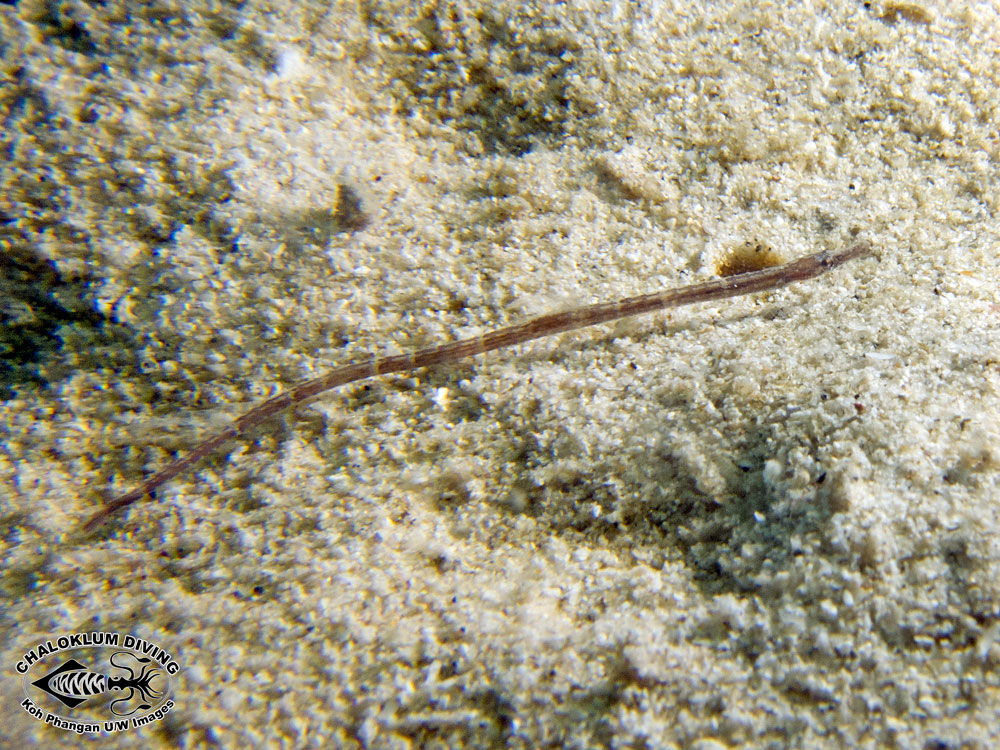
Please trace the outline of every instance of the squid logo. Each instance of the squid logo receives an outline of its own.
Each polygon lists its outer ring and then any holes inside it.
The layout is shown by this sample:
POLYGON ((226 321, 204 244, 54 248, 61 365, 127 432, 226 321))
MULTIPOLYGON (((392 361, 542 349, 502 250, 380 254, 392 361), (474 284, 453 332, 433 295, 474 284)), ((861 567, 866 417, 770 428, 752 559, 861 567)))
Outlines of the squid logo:
POLYGON ((172 695, 173 679, 181 669, 175 655, 155 644, 135 635, 100 631, 91 631, 57 636, 35 643, 13 666, 20 676, 25 699, 19 704, 30 716, 53 727, 83 735, 109 734, 142 727, 165 718, 175 706, 172 695))
POLYGON ((163 674, 161 670, 149 666, 152 660, 145 657, 138 657, 128 652, 117 651, 108 659, 111 666, 128 673, 127 675, 111 676, 100 672, 88 671, 86 666, 75 659, 70 659, 31 684, 58 700, 70 708, 75 708, 90 698, 114 692, 128 692, 127 696, 118 698, 110 702, 110 710, 114 715, 123 717, 152 708, 152 704, 164 694, 152 686, 152 681, 163 674), (115 662, 116 657, 128 657, 142 665, 138 674, 126 663, 115 662), (133 702, 137 695, 141 701, 126 711, 133 702))

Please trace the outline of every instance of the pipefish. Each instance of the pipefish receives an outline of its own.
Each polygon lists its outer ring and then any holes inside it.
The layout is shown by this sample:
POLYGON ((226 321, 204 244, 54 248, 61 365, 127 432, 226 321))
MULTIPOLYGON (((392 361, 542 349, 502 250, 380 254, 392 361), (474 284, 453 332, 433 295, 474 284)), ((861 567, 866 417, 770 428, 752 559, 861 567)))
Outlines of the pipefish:
POLYGON ((813 278, 871 251, 870 242, 862 240, 845 249, 818 252, 784 264, 607 303, 599 303, 566 311, 547 314, 475 337, 426 348, 409 353, 368 359, 361 362, 336 367, 314 378, 302 382, 279 394, 256 405, 222 429, 206 438, 133 489, 110 500, 84 524, 84 531, 92 531, 116 513, 138 501, 215 451, 228 441, 235 439, 283 410, 299 405, 336 387, 372 377, 435 365, 452 364, 462 359, 558 333, 575 330, 624 318, 684 305, 715 300, 779 288, 813 278))

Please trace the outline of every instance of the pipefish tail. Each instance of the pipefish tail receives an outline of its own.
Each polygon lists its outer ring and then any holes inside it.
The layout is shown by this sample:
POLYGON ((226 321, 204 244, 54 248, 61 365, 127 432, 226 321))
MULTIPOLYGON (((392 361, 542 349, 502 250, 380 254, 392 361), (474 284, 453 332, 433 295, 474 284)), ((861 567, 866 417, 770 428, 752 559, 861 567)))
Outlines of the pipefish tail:
POLYGON ((476 337, 427 348, 410 353, 370 359, 337 367, 258 404, 224 428, 199 443, 133 489, 110 500, 84 524, 84 531, 92 531, 118 512, 138 501, 214 452, 225 443, 238 437, 285 409, 299 405, 336 387, 372 377, 435 365, 450 364, 466 358, 562 332, 575 330, 623 318, 684 305, 721 299, 774 289, 816 277, 851 260, 867 254, 872 248, 868 241, 860 241, 848 248, 835 251, 823 251, 780 265, 654 293, 544 315, 476 337))

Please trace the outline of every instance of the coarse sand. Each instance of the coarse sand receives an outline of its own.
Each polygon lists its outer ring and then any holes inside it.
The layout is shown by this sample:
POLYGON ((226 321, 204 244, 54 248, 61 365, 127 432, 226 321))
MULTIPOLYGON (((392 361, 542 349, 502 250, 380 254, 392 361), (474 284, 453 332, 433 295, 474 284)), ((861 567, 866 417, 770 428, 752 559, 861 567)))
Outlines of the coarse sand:
MULTIPOLYGON (((337 747, 835 747, 990 748, 1000 745, 1000 10, 991 2, 914 3, 414 2, 22 2, 1 6, 0 382, 3 746, 318 748, 337 747), (551 310, 706 280, 760 256, 778 262, 863 239, 874 254, 787 289, 665 312, 539 341, 463 362, 349 385, 253 431, 89 536, 79 528, 107 497, 135 485, 186 447, 266 396, 334 365, 474 335, 551 310), (88 740, 32 717, 21 702, 46 698, 14 669, 28 649, 65 633, 127 633, 159 646, 182 666, 170 679, 172 709, 159 721, 88 740)), ((109 719, 107 695, 62 713, 83 720, 109 719)))

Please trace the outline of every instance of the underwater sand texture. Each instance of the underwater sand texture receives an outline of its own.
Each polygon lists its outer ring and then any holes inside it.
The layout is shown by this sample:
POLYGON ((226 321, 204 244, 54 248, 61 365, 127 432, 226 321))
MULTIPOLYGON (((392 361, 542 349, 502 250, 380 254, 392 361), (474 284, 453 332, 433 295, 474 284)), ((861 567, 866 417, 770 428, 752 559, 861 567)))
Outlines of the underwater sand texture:
MULTIPOLYGON (((936 747, 986 748, 1000 744, 1000 220, 1000 13, 994 4, 730 3, 276 3, 261 5, 22 3, 0 7, 3 64, 2 277, 2 663, 54 634, 102 630, 136 634, 178 656, 173 711, 149 727, 99 738, 106 747, 936 747), (194 441, 279 389, 339 364, 470 336, 552 310, 707 280, 761 251, 779 262, 860 239, 871 240, 875 253, 801 285, 557 336, 461 363, 347 386, 236 441, 90 537, 78 528, 107 496, 127 490, 194 441)), ((38 722, 21 709, 17 674, 7 668, 2 744, 68 746, 84 741, 38 722)))

